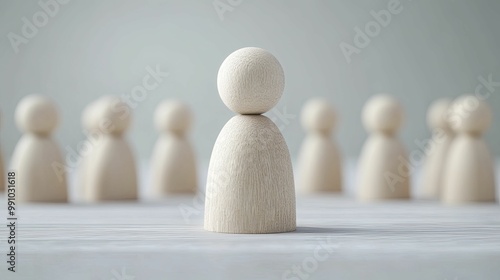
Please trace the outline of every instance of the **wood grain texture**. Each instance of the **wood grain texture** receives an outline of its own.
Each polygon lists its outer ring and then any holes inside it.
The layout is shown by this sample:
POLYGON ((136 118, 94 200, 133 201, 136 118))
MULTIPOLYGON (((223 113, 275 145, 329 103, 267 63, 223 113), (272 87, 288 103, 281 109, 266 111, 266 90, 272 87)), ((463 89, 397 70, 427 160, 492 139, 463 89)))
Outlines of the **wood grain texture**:
MULTIPOLYGON (((0 270, 0 279, 74 280, 101 279, 280 279, 295 266, 301 267, 313 258, 317 248, 326 248, 322 252, 327 258, 318 262, 317 268, 307 273, 308 279, 419 279, 434 280, 497 279, 500 272, 500 206, 495 204, 485 204, 462 207, 444 207, 436 203, 418 202, 386 202, 378 204, 361 204, 352 199, 332 196, 297 198, 297 231, 288 233, 259 235, 245 234, 236 235, 207 232, 202 227, 203 212, 191 197, 181 197, 157 203, 122 203, 87 205, 36 204, 21 206, 18 210, 18 270, 14 278, 3 266, 0 270), (180 212, 181 206, 189 206, 199 210, 186 217, 180 212), (121 278, 114 276, 123 272, 136 278, 121 278)), ((0 243, 5 244, 6 230, 3 226, 0 233, 0 243)), ((0 211, 0 218, 5 221, 5 211, 0 211)), ((4 198, 0 209, 6 209, 4 198)))
POLYGON ((253 47, 246 47, 237 50, 232 53, 224 60, 219 69, 217 77, 217 86, 219 94, 224 104, 232 111, 239 114, 262 114, 272 109, 279 101, 283 93, 285 85, 285 77, 283 69, 281 65, 274 55, 264 49, 253 47))
MULTIPOLYGON (((136 280, 175 279, 283 279, 284 274, 314 257, 315 249, 331 240, 326 247, 334 251, 311 273, 307 273, 308 279, 369 280, 498 280, 500 256, 500 204, 488 204, 448 207, 435 202, 415 201, 389 201, 372 204, 362 204, 355 200, 355 173, 356 161, 348 158, 344 161, 345 192, 348 196, 297 197, 297 230, 289 233, 257 235, 251 234, 224 234, 208 232, 203 229, 203 189, 197 197, 175 197, 152 203, 144 201, 124 203, 86 204, 33 204, 20 206, 18 210, 18 272, 14 275, 6 270, 6 264, 0 267, 0 279, 75 280, 113 280, 132 279, 136 280)), ((146 198, 150 185, 148 181, 150 168, 144 163, 140 165, 141 198, 146 198)), ((0 226, 0 254, 6 254, 6 226, 0 226)), ((71 202, 76 200, 75 174, 69 174, 71 202)), ((6 221, 6 197, 0 193, 0 219, 6 221)), ((199 169, 201 186, 205 185, 207 163, 202 161, 199 169)), ((496 164, 496 172, 500 175, 500 164, 496 164)))
POLYGON ((267 233, 293 231, 296 226, 295 197, 294 181, 292 165, 287 145, 280 131, 270 119, 261 115, 238 115, 229 120, 220 133, 214 146, 208 171, 207 184, 207 196, 205 210, 205 229, 210 231, 232 233, 267 233))

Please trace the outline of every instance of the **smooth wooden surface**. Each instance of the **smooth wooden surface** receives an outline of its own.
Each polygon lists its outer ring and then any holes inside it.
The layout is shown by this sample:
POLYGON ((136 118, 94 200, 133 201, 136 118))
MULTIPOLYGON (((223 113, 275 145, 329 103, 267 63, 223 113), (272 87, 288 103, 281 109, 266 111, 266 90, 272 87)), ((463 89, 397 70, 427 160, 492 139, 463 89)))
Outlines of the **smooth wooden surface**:
MULTIPOLYGON (((347 198, 325 196, 321 197, 298 198, 298 228, 296 232, 264 235, 237 235, 206 232, 202 228, 202 208, 188 196, 154 203, 129 203, 92 205, 74 204, 35 204, 20 206, 18 212, 18 273, 8 272, 4 263, 0 271, 0 279, 145 279, 295 279, 281 277, 295 265, 301 266, 307 258, 314 258, 315 249, 323 243, 334 251, 323 261, 319 261, 317 269, 303 279, 473 279, 500 279, 500 207, 496 203, 463 207, 446 207, 430 202, 395 202, 376 204, 360 204, 347 198), (188 205, 201 211, 185 220, 180 210, 188 205)), ((6 249, 6 229, 2 227, 1 235, 2 255, 6 249)), ((6 222, 6 211, 1 210, 0 218, 6 222)), ((1 209, 6 209, 3 198, 1 209)))

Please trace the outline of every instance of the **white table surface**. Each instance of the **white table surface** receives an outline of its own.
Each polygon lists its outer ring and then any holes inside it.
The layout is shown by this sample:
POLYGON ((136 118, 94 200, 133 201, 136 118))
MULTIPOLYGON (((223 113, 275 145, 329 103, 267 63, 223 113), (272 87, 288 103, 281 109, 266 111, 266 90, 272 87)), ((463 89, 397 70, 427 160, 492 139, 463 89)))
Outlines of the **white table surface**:
MULTIPOLYGON (((89 279, 121 280, 132 279, 146 280, 161 279, 392 279, 461 280, 500 279, 500 204, 482 204, 459 207, 446 207, 436 202, 423 201, 387 202, 376 204, 362 204, 349 197, 329 196, 297 197, 297 232, 262 235, 235 235, 206 232, 202 229, 203 209, 199 198, 181 197, 154 202, 142 201, 138 203, 111 203, 91 205, 79 204, 33 204, 19 206, 17 236, 17 273, 7 272, 7 264, 0 265, 0 279, 72 280, 89 279), (197 212, 188 219, 183 217, 179 207, 193 207, 197 212), (292 274, 294 266, 300 267, 303 274, 292 274), (321 253, 322 261, 315 255, 315 251, 321 253)), ((7 258, 7 226, 0 226, 0 254, 7 258)), ((7 207, 3 196, 0 205, 0 219, 7 225, 7 207)))
MULTIPOLYGON (((190 198, 179 198, 157 203, 127 203, 92 205, 24 205, 18 209, 18 271, 14 274, 4 268, 0 269, 0 279, 128 279, 120 276, 122 271, 138 279, 282 279, 284 272, 314 256, 315 249, 323 243, 333 253, 320 252, 329 256, 326 260, 317 262, 318 266, 309 279, 500 279, 500 206, 491 204, 462 207, 446 207, 430 202, 397 202, 377 204, 359 204, 349 199, 330 196, 298 199, 297 232, 262 235, 236 235, 205 232, 202 228, 202 213, 194 214, 186 222, 180 211, 180 205, 197 207, 190 198)), ((2 254, 6 253, 6 230, 1 229, 2 254)), ((1 218, 6 221, 4 213, 1 218)))

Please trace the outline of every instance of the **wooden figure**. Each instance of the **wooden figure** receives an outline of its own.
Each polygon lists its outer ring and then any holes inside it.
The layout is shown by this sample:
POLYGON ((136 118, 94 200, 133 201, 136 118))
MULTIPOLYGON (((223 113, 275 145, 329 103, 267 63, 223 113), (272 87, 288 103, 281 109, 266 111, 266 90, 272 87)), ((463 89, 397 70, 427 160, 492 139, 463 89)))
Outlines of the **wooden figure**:
POLYGON ((268 118, 260 114, 267 112, 277 104, 284 90, 284 72, 278 60, 266 50, 251 47, 240 49, 229 55, 222 64, 218 72, 217 83, 220 97, 226 106, 238 115, 229 120, 220 133, 214 146, 209 166, 206 193, 204 228, 209 231, 232 233, 270 233, 294 231, 296 226, 294 178, 288 147, 278 127, 268 118))
POLYGON ((197 177, 195 156, 193 149, 186 136, 187 132, 191 126, 192 120, 192 115, 187 105, 179 101, 167 100, 158 105, 155 114, 155 122, 157 129, 161 134, 154 148, 151 161, 152 179, 152 189, 154 197, 161 197, 166 195, 179 194, 194 194, 197 190, 197 177))
POLYGON ((432 103, 428 110, 427 117, 428 125, 432 132, 432 137, 426 150, 426 158, 423 167, 422 179, 421 183, 422 197, 426 199, 439 199, 444 181, 442 179, 448 150, 450 146, 454 136, 448 121, 448 114, 451 102, 449 99, 439 99, 432 103))
POLYGON ((59 170, 65 166, 61 152, 58 145, 51 135, 57 126, 59 118, 57 108, 51 99, 41 95, 30 95, 23 98, 19 103, 16 109, 15 118, 19 129, 23 131, 23 135, 17 144, 12 157, 12 170, 16 171, 17 181, 16 201, 25 202, 68 202, 68 197, 67 186, 65 173, 59 170))
POLYGON ((136 200, 138 197, 138 192, 136 167, 134 157, 131 149, 124 136, 125 132, 128 128, 131 122, 131 110, 128 105, 117 97, 112 96, 108 96, 100 99, 95 107, 92 107, 94 117, 98 120, 101 137, 86 161, 85 200, 88 202, 122 200, 136 200))
POLYGON ((326 100, 318 98, 307 102, 302 111, 302 124, 307 131, 307 135, 300 152, 299 161, 299 182, 300 190, 304 193, 331 192, 342 192, 342 171, 341 156, 338 148, 331 135, 336 123, 336 116, 334 110, 326 100))
POLYGON ((443 190, 442 201, 447 204, 461 204, 483 202, 495 202, 496 198, 495 179, 493 161, 487 146, 483 139, 483 133, 490 127, 492 120, 492 113, 488 104, 472 95, 458 98, 453 104, 449 118, 450 124, 456 134, 456 136, 449 149, 446 161, 446 165, 443 177, 443 190))
POLYGON ((391 199, 408 199, 410 195, 410 174, 407 153, 402 142, 397 138, 397 133, 403 122, 403 110, 399 102, 389 95, 377 95, 368 100, 363 110, 362 118, 366 129, 370 132, 370 136, 364 145, 359 161, 358 194, 359 199, 365 201, 373 201, 391 199))

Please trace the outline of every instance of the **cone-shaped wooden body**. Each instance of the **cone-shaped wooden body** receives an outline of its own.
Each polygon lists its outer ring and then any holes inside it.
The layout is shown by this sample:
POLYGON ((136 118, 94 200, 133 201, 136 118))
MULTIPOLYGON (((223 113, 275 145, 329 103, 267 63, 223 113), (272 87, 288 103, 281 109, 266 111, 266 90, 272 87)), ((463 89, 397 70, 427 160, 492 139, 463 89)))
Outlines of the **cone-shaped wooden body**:
POLYGON ((66 172, 63 158, 56 142, 50 138, 29 133, 22 136, 16 147, 12 157, 12 164, 11 169, 16 172, 17 179, 16 192, 16 200, 23 202, 67 202, 68 198, 65 172, 66 172))
POLYGON ((409 163, 406 150, 400 140, 394 137, 383 134, 373 134, 366 142, 363 148, 359 162, 358 193, 358 198, 364 201, 371 201, 391 199, 408 199, 410 196, 409 169, 409 163))
POLYGON ((208 172, 205 206, 205 230, 229 233, 271 233, 292 231, 296 229, 295 197, 293 171, 288 148, 282 134, 274 123, 266 117, 261 115, 238 115, 229 120, 220 133, 214 146, 208 172))
POLYGON ((85 196, 85 200, 90 202, 95 201, 128 200, 133 200, 138 198, 136 167, 133 155, 129 145, 122 137, 109 134, 102 136, 89 158, 86 172, 88 175, 86 183, 85 196))
POLYGON ((164 133, 157 141, 154 149, 151 162, 152 180, 152 191, 154 196, 162 196, 172 194, 194 194, 197 190, 197 180, 195 156, 192 147, 184 135, 178 135, 174 133, 164 133))
POLYGON ((304 193, 331 192, 338 192, 342 191, 342 178, 341 157, 337 145, 330 136, 320 133, 310 133, 303 142, 299 158, 299 171, 300 169, 299 179, 300 191, 304 193))
POLYGON ((443 201, 448 204, 461 204, 479 202, 494 202, 496 198, 495 189, 495 183, 493 163, 490 154, 486 145, 481 138, 464 134, 457 136, 452 143, 448 154, 444 176, 443 201))

